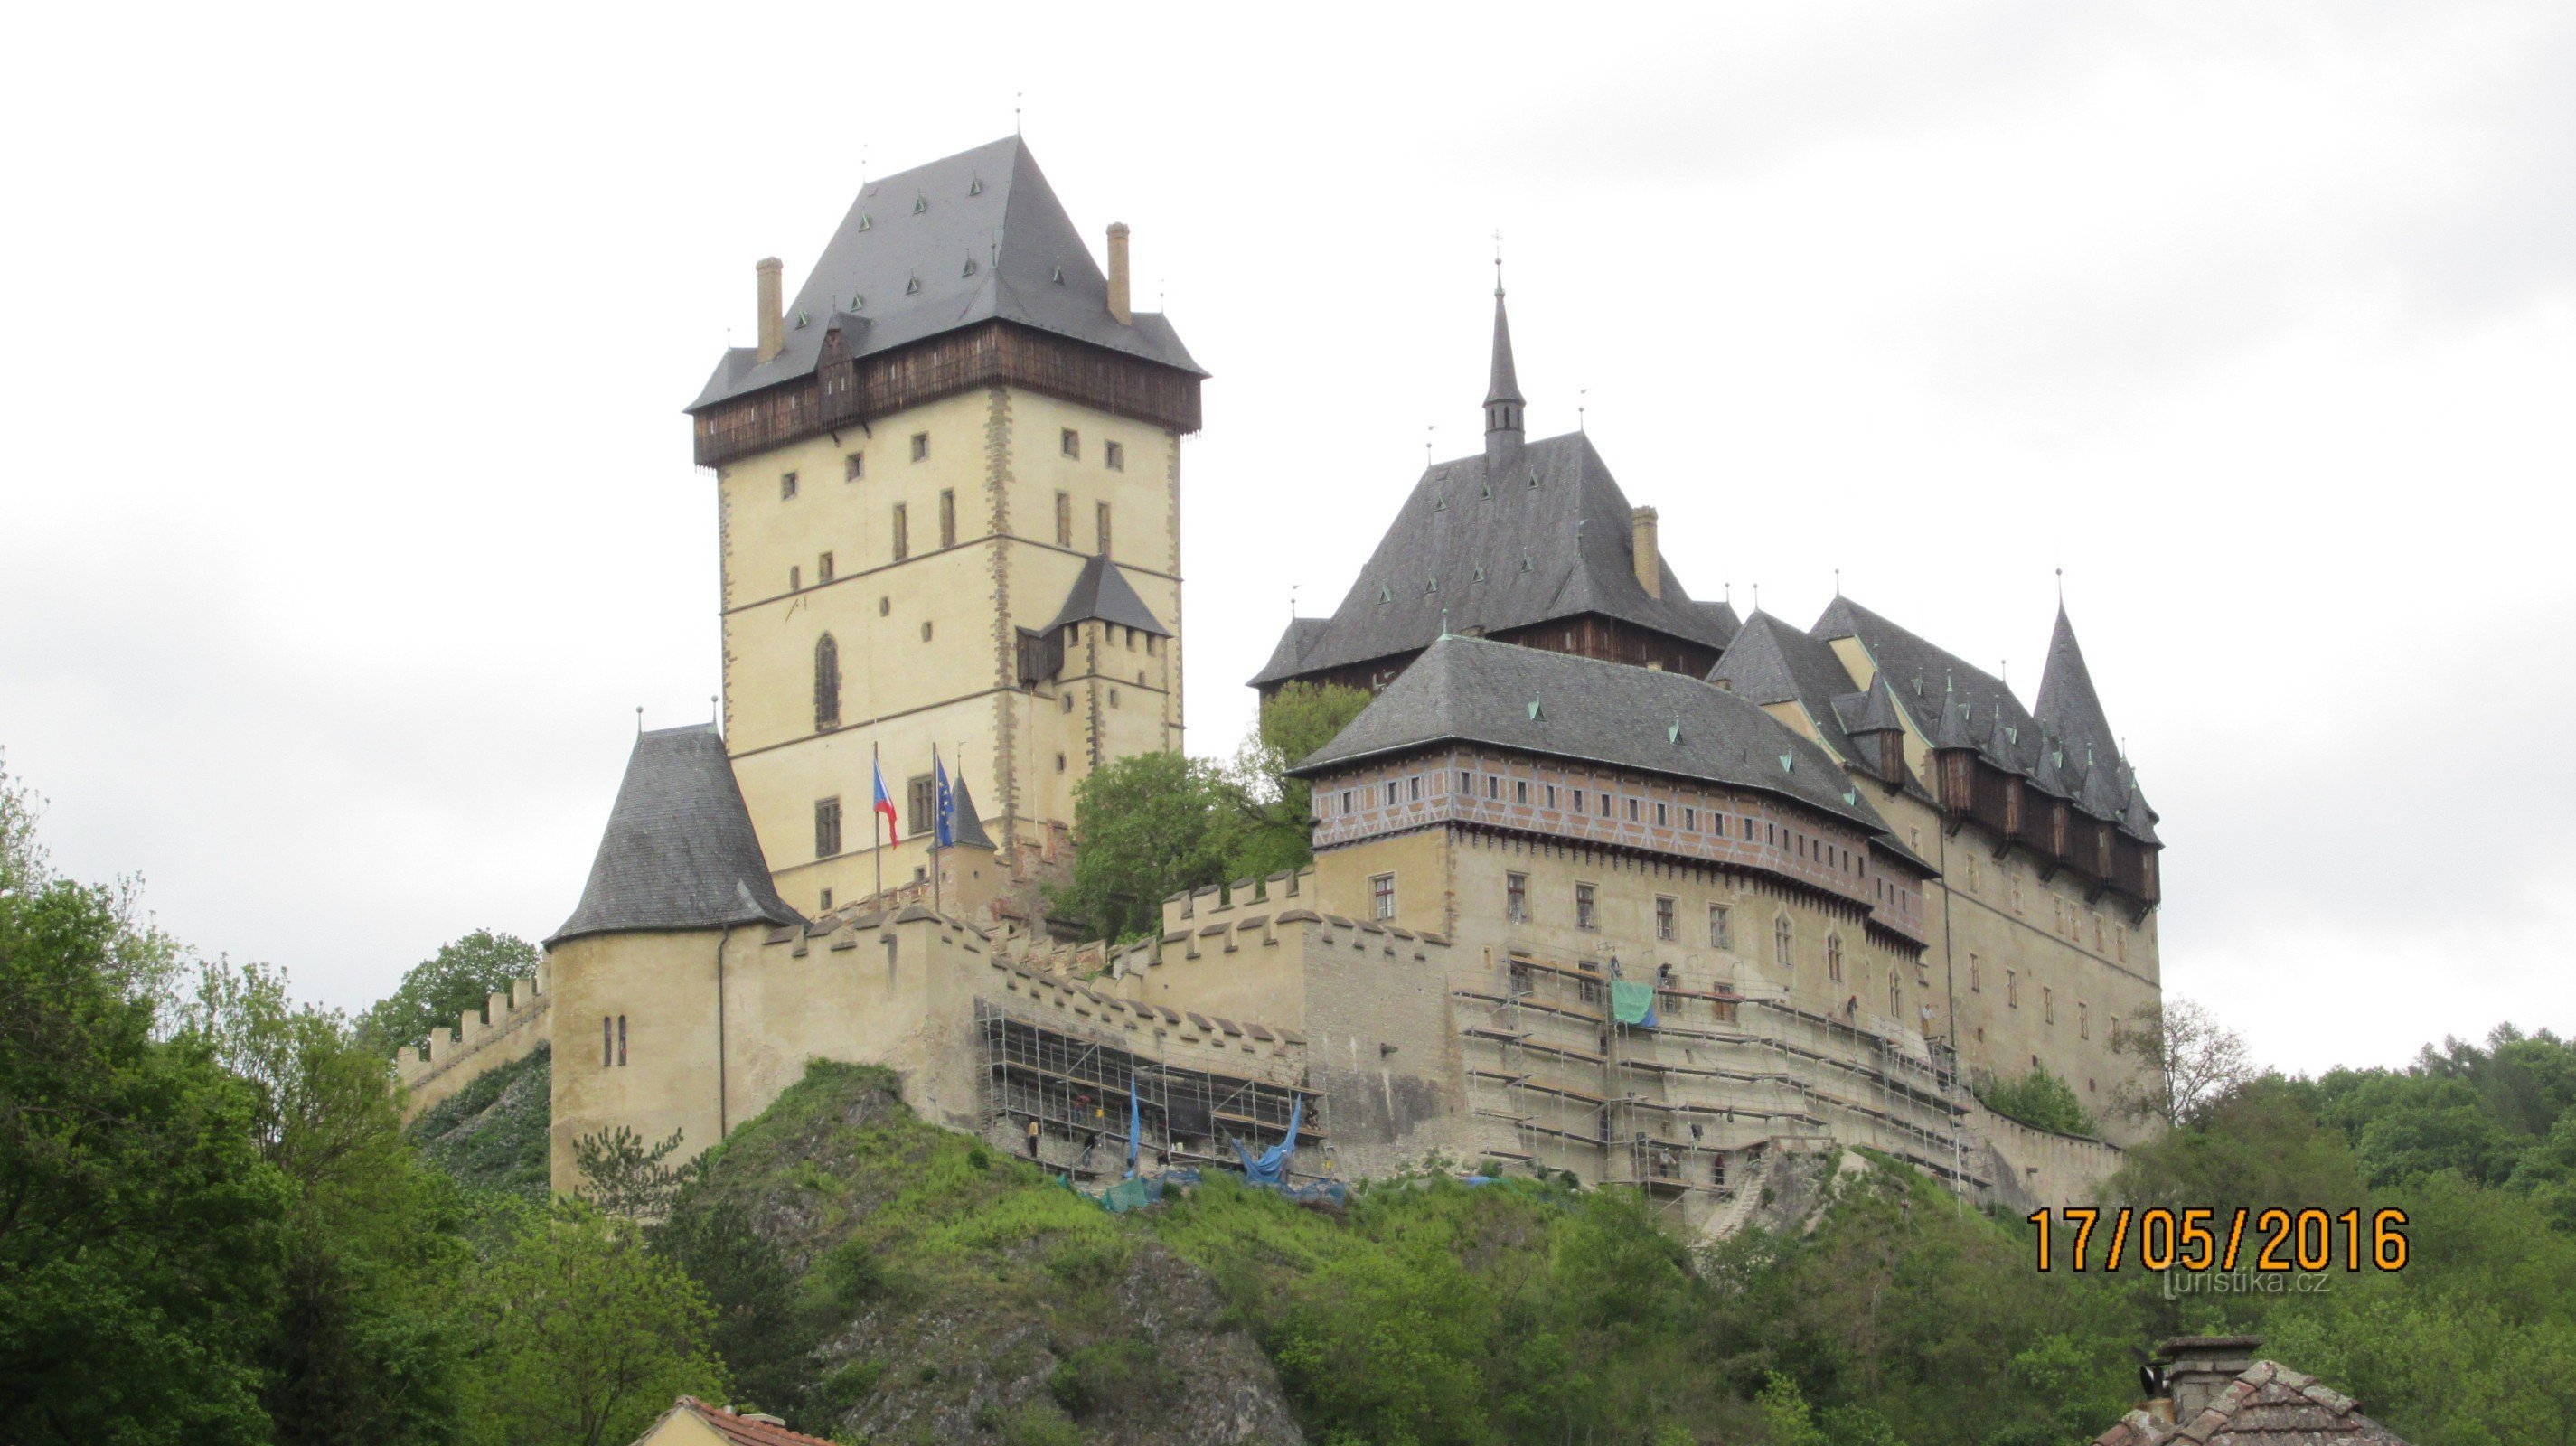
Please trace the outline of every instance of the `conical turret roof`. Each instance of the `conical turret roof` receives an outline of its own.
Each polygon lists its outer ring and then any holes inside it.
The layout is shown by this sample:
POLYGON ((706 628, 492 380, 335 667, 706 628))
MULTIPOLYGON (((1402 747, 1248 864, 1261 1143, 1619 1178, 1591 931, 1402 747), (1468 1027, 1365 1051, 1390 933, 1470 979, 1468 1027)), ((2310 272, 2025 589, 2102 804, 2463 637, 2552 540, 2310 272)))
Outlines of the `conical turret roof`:
POLYGON ((549 947, 577 937, 608 932, 694 930, 752 923, 801 924, 804 919, 778 896, 740 793, 720 733, 710 724, 639 733, 579 906, 548 940, 549 947))

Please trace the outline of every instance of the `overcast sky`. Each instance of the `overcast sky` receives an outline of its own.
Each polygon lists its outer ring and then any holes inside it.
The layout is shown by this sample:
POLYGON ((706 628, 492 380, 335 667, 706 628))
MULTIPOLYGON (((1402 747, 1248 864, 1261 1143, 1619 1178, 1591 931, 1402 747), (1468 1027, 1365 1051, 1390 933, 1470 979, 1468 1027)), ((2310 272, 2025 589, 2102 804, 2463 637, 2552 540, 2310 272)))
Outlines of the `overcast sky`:
POLYGON ((1213 379, 1184 463, 1191 747, 1229 753, 1253 711, 1245 688, 1290 612, 1332 609, 1424 461, 1477 445, 1494 231, 1502 231, 1533 434, 1587 426, 1690 590, 1811 622, 1835 587, 2034 691, 2059 568, 2104 701, 2163 817, 2167 988, 2206 1001, 2283 1067, 2398 1061, 2441 1034, 2576 1025, 2576 699, 2567 490, 2576 473, 2576 14, 2562 4, 1462 6, 1435 24, 1404 8, 603 6, 31 7, 9 21, 0 354, 0 749, 51 802, 44 829, 60 865, 86 878, 140 871, 164 923, 205 950, 282 963, 311 996, 359 1007, 445 939, 483 925, 541 938, 574 904, 636 725, 704 718, 717 678, 713 496, 678 411, 752 319, 752 261, 777 253, 797 284, 861 181, 1024 129, 1084 232, 1134 225, 1140 306, 1159 296, 1213 379))

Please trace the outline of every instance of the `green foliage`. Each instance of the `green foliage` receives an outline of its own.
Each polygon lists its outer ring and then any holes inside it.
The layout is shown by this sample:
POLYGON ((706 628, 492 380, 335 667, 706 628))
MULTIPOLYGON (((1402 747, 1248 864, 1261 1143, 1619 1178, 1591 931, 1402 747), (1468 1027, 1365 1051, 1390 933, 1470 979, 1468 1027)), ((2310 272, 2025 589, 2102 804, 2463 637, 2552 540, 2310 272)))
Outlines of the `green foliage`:
POLYGON ((203 1038, 156 1041, 154 1004, 124 988, 110 964, 119 918, 109 891, 22 877, 23 885, 0 892, 0 1172, 8 1202, 0 1214, 0 1439, 26 1443, 256 1442, 268 1438, 257 1355, 276 1313, 289 1253, 290 1182, 263 1156, 256 1139, 263 1101, 250 1083, 224 1070, 203 1038))
POLYGON ((609 1214, 632 1220, 653 1221, 662 1219, 695 1168, 694 1162, 672 1165, 664 1163, 680 1148, 684 1132, 676 1129, 662 1141, 649 1145, 631 1129, 623 1125, 577 1138, 573 1146, 573 1164, 582 1181, 576 1193, 584 1201, 609 1214))
POLYGON ((542 1042, 528 1056, 478 1075, 451 1097, 423 1112, 404 1131, 425 1162, 470 1191, 493 1192, 542 1206, 550 1197, 551 1046, 542 1042))
POLYGON ((2036 1066, 2019 1078, 1981 1082, 1976 1094, 1991 1111, 2038 1128, 2074 1135, 2098 1136, 2098 1125, 2067 1082, 2042 1067, 2036 1066))
POLYGON ((535 947, 522 939, 481 929, 443 945, 433 957, 408 970, 396 990, 360 1016, 357 1028, 370 1047, 386 1058, 434 1037, 444 1039, 464 1011, 483 1012, 489 996, 534 973, 538 955, 535 947))
POLYGON ((1173 893, 1224 883, 1250 805, 1232 779, 1215 765, 1176 753, 1153 752, 1112 760, 1085 777, 1075 789, 1075 834, 1080 844, 1070 885, 1049 895, 1052 910, 1081 919, 1097 937, 1120 940, 1158 932, 1162 899, 1173 893))
POLYGON ((1287 776, 1287 770, 1337 736, 1367 705, 1373 696, 1362 688, 1297 682, 1286 685, 1263 704, 1255 727, 1240 749, 1233 768, 1235 783, 1252 806, 1244 828, 1234 847, 1228 877, 1259 878, 1311 864, 1311 785, 1305 780, 1287 776))
POLYGON ((609 1446, 631 1441, 679 1394, 725 1399, 726 1373, 709 1348, 713 1314, 702 1292, 684 1271, 647 1247, 636 1224, 565 1201, 476 1274, 462 1312, 473 1346, 468 1440, 498 1446, 533 1441, 609 1446))

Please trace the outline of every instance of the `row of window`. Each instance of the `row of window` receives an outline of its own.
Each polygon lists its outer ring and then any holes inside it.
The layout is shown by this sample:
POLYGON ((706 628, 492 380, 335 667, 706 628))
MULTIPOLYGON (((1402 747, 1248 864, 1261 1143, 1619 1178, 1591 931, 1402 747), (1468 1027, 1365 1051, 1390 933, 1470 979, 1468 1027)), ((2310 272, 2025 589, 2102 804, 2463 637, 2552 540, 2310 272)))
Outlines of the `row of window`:
MULTIPOLYGON (((2021 1008, 2021 986, 2020 971, 2008 967, 2004 972, 2005 1003, 2008 1008, 2021 1008)), ((2053 987, 2041 986, 2042 1026, 2052 1028, 2057 1021, 2053 987)), ((1968 986, 1971 993, 1982 993, 1982 961, 1973 951, 1968 957, 1968 986)), ((2079 1038, 2091 1038, 2089 1002, 2077 1001, 2076 1020, 2079 1038)), ((2110 1034, 2116 1036, 2120 1028, 2120 1018, 2112 1015, 2107 1021, 2110 1034)))
MULTIPOLYGON (((1757 830, 1765 846, 1788 848, 1795 855, 1833 870, 1857 876, 1865 873, 1865 855, 1777 823, 1761 821, 1757 830)), ((1671 828, 1676 806, 1668 802, 1571 787, 1569 813, 1615 819, 1623 813, 1627 822, 1644 823, 1650 814, 1655 827, 1671 828)), ((1559 808, 1560 786, 1550 783, 1533 784, 1530 780, 1485 773, 1482 785, 1484 799, 1501 802, 1508 791, 1512 804, 1530 805, 1536 797, 1539 806, 1550 811, 1559 808)), ((1724 838, 1737 836, 1729 815, 1692 805, 1678 805, 1681 832, 1724 838)), ((1423 775, 1384 781, 1383 796, 1386 806, 1422 800, 1423 775)), ((1478 788, 1473 770, 1457 771, 1457 793, 1473 798, 1478 788)), ((1359 789, 1341 789, 1339 812, 1346 817, 1358 811, 1359 789)), ((1742 838, 1749 841, 1757 836, 1756 818, 1738 814, 1742 838)), ((1327 795, 1318 793, 1313 803, 1317 819, 1327 817, 1327 795)))
MULTIPOLYGON (((1125 466, 1124 444, 1116 440, 1104 440, 1101 447, 1101 459, 1105 469, 1123 471, 1125 466)), ((862 481, 866 475, 865 448, 844 454, 845 482, 862 481)), ((908 444, 910 461, 918 463, 930 457, 930 434, 925 431, 911 434, 908 444)), ((1062 429, 1060 444, 1063 456, 1078 460, 1082 454, 1082 443, 1078 430, 1062 429)), ((781 473, 780 492, 782 502, 795 499, 800 492, 800 473, 791 470, 781 473)))
MULTIPOLYGON (((2100 911, 2087 909, 2068 899, 2051 895, 2054 930, 2073 943, 2083 944, 2083 921, 2090 916, 2093 950, 2098 954, 2109 950, 2119 962, 2127 962, 2130 929, 2126 924, 2113 927, 2100 911)), ((2006 907, 2016 916, 2026 914, 2021 874, 2008 863, 2000 866, 2005 878, 2006 907)), ((1967 893, 1980 895, 1982 873, 1979 861, 1972 853, 1966 857, 1960 877, 1967 893)))
MULTIPOLYGON (((901 562, 910 558, 909 509, 906 503, 894 503, 891 509, 889 537, 892 562, 901 562)), ((938 495, 938 545, 942 550, 956 547, 958 540, 957 510, 954 489, 943 489, 938 495)), ((1068 549, 1073 546, 1072 502, 1069 493, 1057 492, 1055 525, 1057 546, 1068 549)), ((1110 550, 1112 533, 1112 505, 1105 501, 1095 504, 1096 551, 1105 555, 1110 550)), ((836 575, 835 553, 826 550, 817 556, 816 585, 832 582, 836 575)), ((788 591, 793 592, 804 589, 802 564, 791 565, 788 591)))

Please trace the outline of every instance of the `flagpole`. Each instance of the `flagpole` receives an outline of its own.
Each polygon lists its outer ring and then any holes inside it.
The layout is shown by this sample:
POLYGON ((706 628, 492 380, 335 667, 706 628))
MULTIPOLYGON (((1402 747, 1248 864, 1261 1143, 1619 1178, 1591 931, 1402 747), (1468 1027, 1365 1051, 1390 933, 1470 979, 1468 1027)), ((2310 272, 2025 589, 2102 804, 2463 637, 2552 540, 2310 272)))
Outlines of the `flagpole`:
POLYGON ((875 866, 875 883, 874 898, 881 899, 883 894, 882 875, 882 855, 884 843, 876 822, 878 815, 875 805, 876 780, 881 778, 881 763, 878 756, 878 744, 872 739, 872 770, 870 810, 872 837, 872 856, 875 866))
MULTIPOLYGON (((934 888, 934 913, 942 913, 940 867, 941 863, 939 843, 944 820, 935 818, 932 837, 930 873, 934 888)), ((934 778, 945 777, 934 743, 934 778)), ((934 813, 940 812, 944 804, 944 799, 934 798, 934 813)))

